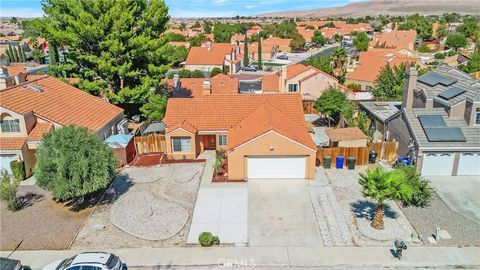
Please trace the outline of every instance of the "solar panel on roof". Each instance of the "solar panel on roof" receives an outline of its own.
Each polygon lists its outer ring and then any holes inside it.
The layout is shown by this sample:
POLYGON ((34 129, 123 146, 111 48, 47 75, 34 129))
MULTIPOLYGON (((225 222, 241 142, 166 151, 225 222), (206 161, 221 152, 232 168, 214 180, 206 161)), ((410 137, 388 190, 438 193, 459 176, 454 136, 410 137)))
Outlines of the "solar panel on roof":
POLYGON ((423 128, 436 127, 446 127, 445 123, 441 115, 419 115, 418 118, 423 128))
POLYGON ((458 87, 452 87, 440 93, 438 96, 443 98, 447 100, 448 100, 461 94, 465 92, 466 92, 466 90, 458 87))
POLYGON ((457 80, 453 78, 441 75, 437 73, 431 72, 426 74, 419 77, 418 80, 419 81, 433 87, 434 86, 440 83, 441 84, 445 86, 448 86, 456 82, 457 80))
POLYGON ((463 142, 467 141, 463 133, 460 128, 456 127, 450 128, 452 127, 437 127, 425 128, 424 126, 424 130, 426 135, 429 142, 463 142))

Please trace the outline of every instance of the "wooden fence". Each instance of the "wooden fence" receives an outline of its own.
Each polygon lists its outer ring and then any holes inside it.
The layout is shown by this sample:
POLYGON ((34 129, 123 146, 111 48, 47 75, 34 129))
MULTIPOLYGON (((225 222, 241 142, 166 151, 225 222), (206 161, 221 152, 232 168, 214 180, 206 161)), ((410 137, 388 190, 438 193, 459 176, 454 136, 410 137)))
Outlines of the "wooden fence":
POLYGON ((369 153, 372 151, 376 151, 378 155, 377 154, 376 160, 383 159, 392 162, 397 158, 397 154, 398 142, 381 142, 379 143, 372 143, 366 147, 345 147, 323 148, 318 147, 317 154, 317 162, 323 165, 323 160, 324 156, 330 156, 332 159, 332 165, 336 164, 336 156, 344 156, 346 161, 348 157, 356 157, 356 165, 368 165, 369 153))
POLYGON ((165 152, 166 150, 166 146, 165 137, 164 135, 156 134, 151 134, 153 135, 140 136, 134 137, 135 148, 137 153, 140 154, 145 154, 157 152, 165 152))
POLYGON ((315 101, 311 100, 304 100, 302 101, 303 109, 305 114, 314 114, 318 113, 314 106, 315 105, 315 101))

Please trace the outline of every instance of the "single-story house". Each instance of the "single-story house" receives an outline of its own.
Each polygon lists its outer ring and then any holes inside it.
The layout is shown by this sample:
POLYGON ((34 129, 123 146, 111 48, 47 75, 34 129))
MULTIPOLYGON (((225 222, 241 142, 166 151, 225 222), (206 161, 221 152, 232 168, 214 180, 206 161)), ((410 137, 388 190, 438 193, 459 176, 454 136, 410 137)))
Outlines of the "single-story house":
POLYGON ((261 95, 243 94, 233 95, 208 95, 195 98, 171 98, 168 102, 164 120, 166 127, 166 132, 165 136, 167 157, 173 159, 194 159, 205 150, 225 149, 227 153, 228 169, 228 179, 233 180, 240 180, 252 178, 300 178, 315 179, 315 161, 317 148, 305 127, 302 104, 300 96, 295 94, 265 94, 261 95))
POLYGON ((337 128, 325 129, 325 132, 329 139, 330 143, 330 147, 367 147, 367 136, 357 127, 350 127, 348 128, 337 128))
POLYGON ((210 73, 215 68, 220 68, 221 70, 225 70, 230 74, 235 74, 241 69, 241 59, 237 56, 240 52, 238 46, 227 43, 213 43, 209 41, 198 47, 191 47, 185 63, 185 69, 193 71, 195 70, 199 70, 205 73, 210 73))

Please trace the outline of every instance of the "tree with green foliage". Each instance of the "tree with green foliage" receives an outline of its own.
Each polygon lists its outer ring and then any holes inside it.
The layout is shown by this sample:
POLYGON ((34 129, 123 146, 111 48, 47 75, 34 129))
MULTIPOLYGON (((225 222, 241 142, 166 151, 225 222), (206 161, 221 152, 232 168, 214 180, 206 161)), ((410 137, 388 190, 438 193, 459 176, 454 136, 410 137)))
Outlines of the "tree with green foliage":
POLYGON ((167 100, 166 96, 159 94, 155 94, 149 98, 147 103, 140 108, 140 112, 141 112, 143 116, 150 120, 160 121, 163 120, 167 104, 167 100))
POLYGON ((334 41, 337 42, 342 42, 344 38, 343 35, 337 34, 336 33, 333 37, 334 41))
MULTIPOLYGON (((67 58, 75 68, 70 76, 78 76, 93 83, 104 80, 109 89, 105 92, 112 102, 128 101, 129 92, 144 91, 144 101, 150 96, 149 87, 158 85, 166 72, 171 67, 170 56, 165 52, 169 50, 166 37, 162 37, 169 20, 168 9, 164 2, 160 0, 107 0, 103 1, 89 0, 78 1, 74 0, 45 0, 43 4, 44 18, 36 26, 40 35, 48 40, 50 46, 59 48, 68 47, 67 58), (153 85, 143 85, 147 82, 153 85)), ((60 66, 62 64, 55 61, 54 65, 60 66)))
POLYGON ((208 21, 204 21, 204 30, 205 34, 211 34, 212 30, 212 22, 207 20, 208 21))
POLYGON ((422 42, 422 43, 418 49, 419 52, 422 53, 430 53, 431 51, 430 49, 425 42, 422 42))
POLYGON ((467 42, 466 37, 462 34, 452 34, 448 36, 446 41, 445 44, 447 46, 450 48, 455 49, 453 50, 458 51, 458 49, 466 46, 467 44, 467 42))
POLYGON ((258 55, 257 66, 258 70, 262 70, 262 52, 261 41, 261 37, 258 41, 258 55))
POLYGON ((449 31, 445 23, 441 23, 435 33, 435 38, 439 39, 443 39, 445 37, 449 34, 449 31))
POLYGON ((183 69, 178 72, 180 78, 191 78, 191 73, 192 73, 191 71, 186 69, 183 69))
POLYGON ((332 64, 330 58, 321 54, 316 55, 318 56, 313 57, 308 60, 307 64, 313 66, 326 73, 332 75, 333 73, 333 69, 332 64))
POLYGON ((291 40, 290 45, 289 45, 292 51, 296 51, 301 49, 305 47, 305 40, 300 34, 296 33, 291 40))
POLYGON ((321 31, 315 29, 313 37, 311 38, 312 42, 318 45, 319 46, 324 46, 327 40, 323 35, 321 31))
POLYGON ((22 62, 26 62, 26 56, 25 52, 23 48, 24 47, 19 45, 19 49, 20 55, 22 62))
POLYGON ((171 32, 168 32, 164 34, 164 39, 165 37, 168 42, 181 42, 186 41, 186 37, 180 34, 171 32))
POLYGON ((183 21, 181 24, 180 22, 179 29, 179 30, 184 31, 186 29, 186 25, 183 21))
POLYGON ((195 70, 191 72, 191 78, 204 78, 204 73, 202 71, 198 70, 195 70))
POLYGON ((417 170, 415 166, 407 166, 403 164, 399 164, 401 165, 397 168, 405 173, 407 183, 408 183, 412 190, 412 194, 411 198, 403 201, 404 206, 408 206, 425 207, 429 205, 431 201, 432 192, 428 184, 428 181, 424 179, 421 175, 417 170))
POLYGON ((465 37, 469 37, 474 36, 480 31, 479 28, 480 28, 479 23, 479 19, 475 17, 467 17, 463 19, 463 23, 456 29, 458 33, 464 35, 465 37))
POLYGON ((13 52, 10 45, 9 46, 6 50, 6 52, 9 62, 12 63, 14 62, 14 59, 13 52))
POLYGON ((14 59, 15 61, 13 62, 21 62, 21 61, 18 50, 16 49, 18 48, 12 47, 14 59))
POLYGON ((234 34, 234 28, 230 25, 223 23, 216 23, 214 28, 213 31, 214 37, 214 41, 218 43, 230 43, 231 36, 234 34))
POLYGON ((202 34, 198 35, 188 38, 188 42, 190 43, 190 47, 197 47, 201 46, 202 42, 206 40, 206 36, 202 34))
POLYGON ((369 40, 367 33, 361 32, 357 34, 353 40, 353 42, 358 51, 366 51, 368 50, 369 40))
POLYGON ((244 53, 243 64, 244 66, 248 66, 249 65, 249 61, 248 46, 248 37, 245 33, 244 40, 244 50, 243 55, 244 53))
POLYGON ((190 27, 194 29, 202 27, 201 26, 201 25, 199 21, 195 21, 195 23, 190 27))
POLYGON ((348 55, 345 49, 340 47, 336 47, 334 51, 331 56, 332 62, 333 60, 333 67, 336 68, 343 68, 348 58, 348 55))
POLYGON ((403 95, 403 81, 406 75, 406 65, 404 64, 398 65, 393 67, 388 64, 382 68, 375 81, 372 93, 375 98, 383 100, 401 100, 403 95))
POLYGON ((40 64, 42 61, 44 57, 44 53, 37 48, 33 50, 31 54, 33 58, 36 62, 40 64))
POLYGON ((216 67, 212 69, 210 74, 210 78, 212 78, 219 74, 222 74, 223 72, 223 70, 217 67, 216 67))
POLYGON ((466 73, 470 73, 469 74, 480 71, 480 51, 478 51, 471 55, 471 59, 465 64, 460 65, 459 68, 460 69, 466 73))
POLYGON ((316 101, 314 106, 316 110, 324 115, 328 120, 328 126, 330 127, 331 123, 331 119, 338 123, 340 116, 340 114, 343 108, 348 101, 346 94, 334 87, 330 86, 316 101))
POLYGON ((406 19, 405 23, 404 23, 399 26, 399 30, 409 30, 413 29, 416 30, 417 34, 417 38, 419 38, 423 40, 428 40, 432 39, 433 35, 432 27, 432 23, 427 17, 417 14, 413 14, 415 15, 408 16, 406 19))
POLYGON ((35 171, 36 182, 39 186, 51 192, 54 198, 61 201, 82 201, 85 196, 107 187, 116 175, 116 170, 117 160, 111 148, 100 139, 97 135, 90 132, 84 127, 66 126, 45 134, 36 151, 36 157, 37 161, 35 171))
POLYGON ((17 24, 18 21, 16 17, 12 17, 10 20, 10 23, 15 24, 17 24))
POLYGON ((11 178, 7 171, 2 171, 1 173, 0 188, 0 199, 6 202, 7 204, 7 209, 12 210, 10 211, 15 211, 19 210, 20 206, 18 202, 17 195, 16 197, 18 187, 20 183, 20 181, 11 178))
POLYGON ((399 170, 395 170, 387 172, 380 168, 368 169, 360 175, 359 183, 363 188, 362 192, 365 197, 373 199, 376 204, 375 214, 370 225, 374 228, 380 230, 384 229, 384 221, 383 221, 385 213, 384 206, 384 202, 388 200, 407 201, 411 199, 412 195, 412 189, 407 183, 405 174, 399 170))

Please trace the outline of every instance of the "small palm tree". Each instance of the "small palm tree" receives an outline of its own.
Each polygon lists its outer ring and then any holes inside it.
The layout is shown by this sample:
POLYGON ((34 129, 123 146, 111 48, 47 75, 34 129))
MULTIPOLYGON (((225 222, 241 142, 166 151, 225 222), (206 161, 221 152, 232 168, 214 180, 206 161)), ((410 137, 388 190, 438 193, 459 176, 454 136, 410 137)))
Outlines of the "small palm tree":
POLYGON ((363 195, 376 201, 376 211, 373 219, 371 223, 371 226, 376 229, 384 229, 384 224, 383 220, 384 216, 384 200, 398 200, 402 201, 409 200, 412 195, 412 190, 406 179, 405 175, 402 171, 398 170, 387 172, 379 168, 373 170, 369 169, 360 175, 359 183, 363 186, 363 195))
POLYGON ((332 60, 334 64, 334 68, 339 68, 343 67, 348 57, 346 50, 343 48, 336 48, 332 54, 332 60))

